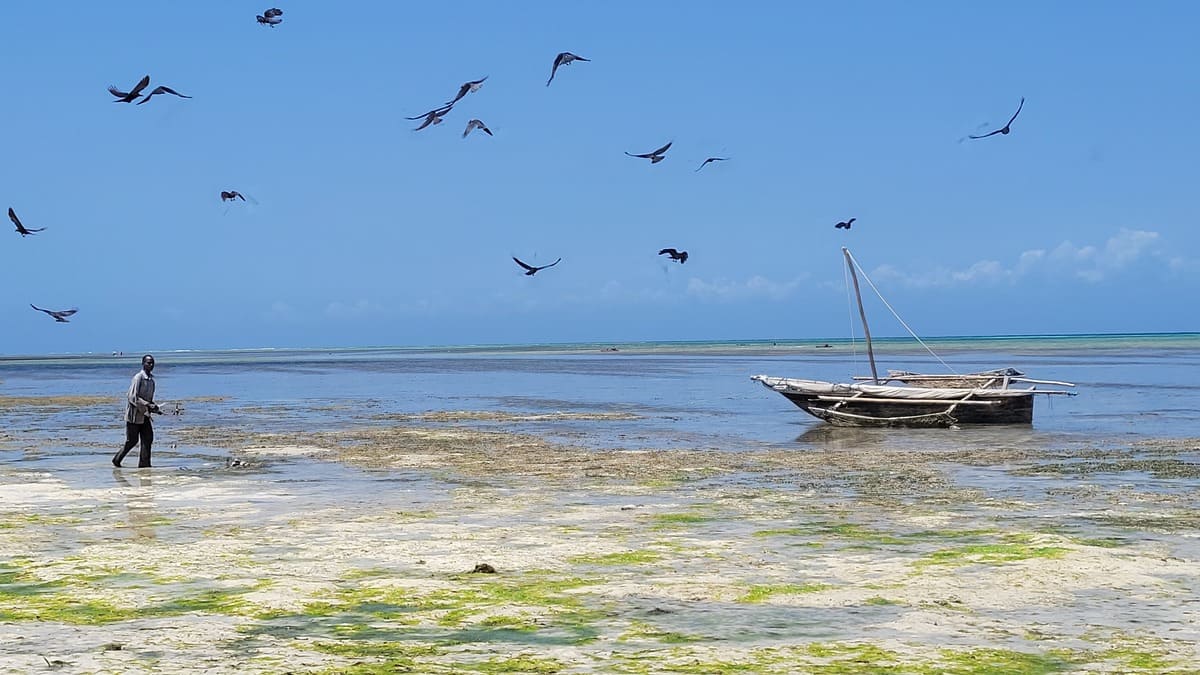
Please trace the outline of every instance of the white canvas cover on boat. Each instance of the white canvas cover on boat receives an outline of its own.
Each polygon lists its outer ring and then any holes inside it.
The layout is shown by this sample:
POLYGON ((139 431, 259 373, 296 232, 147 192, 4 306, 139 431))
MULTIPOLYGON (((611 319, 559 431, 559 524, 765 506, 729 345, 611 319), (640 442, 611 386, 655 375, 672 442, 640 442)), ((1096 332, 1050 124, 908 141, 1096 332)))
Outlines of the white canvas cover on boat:
POLYGON ((969 396, 989 398, 1028 395, 1031 390, 1020 389, 970 388, 936 388, 905 386, 890 386, 855 383, 851 384, 756 375, 751 378, 777 391, 788 391, 821 395, 852 396, 858 394, 879 398, 920 399, 932 399, 945 400, 962 399, 969 396))

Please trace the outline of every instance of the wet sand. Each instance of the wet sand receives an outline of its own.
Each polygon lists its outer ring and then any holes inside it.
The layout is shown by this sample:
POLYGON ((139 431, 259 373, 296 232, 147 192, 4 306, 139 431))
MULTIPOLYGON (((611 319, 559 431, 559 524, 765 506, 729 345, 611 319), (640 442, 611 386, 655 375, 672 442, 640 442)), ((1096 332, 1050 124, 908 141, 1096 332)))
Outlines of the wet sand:
POLYGON ((818 448, 592 448, 529 429, 621 423, 629 416, 603 413, 517 414, 464 410, 394 417, 311 433, 256 433, 246 428, 180 424, 160 429, 153 470, 110 469, 111 448, 6 432, 0 434, 0 666, 6 672, 249 673, 496 673, 1193 672, 1200 658, 1199 440, 1100 442, 1094 447, 889 447, 860 432, 821 429, 818 448), (496 573, 471 571, 485 563, 496 573))

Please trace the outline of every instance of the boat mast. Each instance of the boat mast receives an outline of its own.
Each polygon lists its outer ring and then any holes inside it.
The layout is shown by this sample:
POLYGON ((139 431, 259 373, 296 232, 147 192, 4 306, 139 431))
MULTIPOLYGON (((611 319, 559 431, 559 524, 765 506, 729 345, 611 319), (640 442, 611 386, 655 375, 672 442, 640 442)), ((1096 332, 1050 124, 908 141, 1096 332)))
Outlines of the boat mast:
POLYGON ((855 263, 847 247, 842 247, 854 288, 859 311, 864 331, 867 352, 869 360, 873 383, 879 385, 879 379, 877 374, 876 365, 873 353, 871 337, 863 304, 861 298, 860 290, 855 268, 855 263))

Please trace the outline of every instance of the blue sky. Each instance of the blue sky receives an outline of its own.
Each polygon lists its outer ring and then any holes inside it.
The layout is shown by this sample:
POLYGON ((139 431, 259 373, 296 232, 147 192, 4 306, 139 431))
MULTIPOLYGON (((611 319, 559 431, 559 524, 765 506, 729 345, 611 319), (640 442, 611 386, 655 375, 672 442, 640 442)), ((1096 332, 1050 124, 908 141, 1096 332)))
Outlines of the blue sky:
MULTIPOLYGON (((0 270, 8 290, 0 307, 0 354, 187 348, 461 344, 527 342, 846 337, 849 317, 840 246, 848 245, 893 306, 922 335, 1194 331, 1200 278, 1200 77, 1196 3, 687 3, 353 3, 280 0, 285 22, 274 30, 253 21, 267 4, 130 2, 4 3, 5 162, 0 167, 0 204, 46 232, 23 239, 9 228, 0 239, 0 270), (143 106, 111 103, 106 86, 130 87, 144 74, 195 98, 157 97, 143 106), (463 99, 442 124, 417 133, 406 119, 450 99, 462 82, 488 75, 484 87, 463 99), (1027 103, 1008 136, 961 142, 961 137, 1003 125, 1023 95, 1027 103), (562 50, 593 59, 564 67, 546 88, 552 59, 562 50), (29 305, 80 309, 70 324, 56 324, 29 305), (533 277, 522 276, 511 255, 533 263, 564 262, 533 277), (659 165, 622 154, 651 150, 675 142, 659 165), (682 267, 655 254, 668 245, 690 251, 682 267), (222 204, 222 189, 239 189, 258 203, 222 204), (459 138, 473 116, 496 133, 459 138), (733 159, 693 172, 711 154, 733 159), (850 232, 832 226, 856 216, 850 232)), ((877 304, 869 307, 878 335, 904 333, 877 304)))

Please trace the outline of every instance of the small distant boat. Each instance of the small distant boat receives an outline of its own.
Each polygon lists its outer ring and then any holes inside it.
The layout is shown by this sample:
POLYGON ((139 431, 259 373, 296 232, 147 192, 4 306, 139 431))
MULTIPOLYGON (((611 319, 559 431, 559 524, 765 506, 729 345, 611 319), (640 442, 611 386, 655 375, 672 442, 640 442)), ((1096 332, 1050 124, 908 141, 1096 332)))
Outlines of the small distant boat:
POLYGON ((779 393, 806 412, 833 425, 863 427, 952 427, 962 424, 1032 424, 1035 395, 1075 395, 1063 387, 1075 387, 1072 383, 1028 378, 1018 370, 1006 368, 966 374, 931 374, 891 370, 882 379, 877 373, 870 333, 862 303, 856 271, 857 264, 847 248, 842 248, 856 295, 872 376, 854 376, 851 383, 836 383, 814 380, 757 375, 750 378, 779 393))

